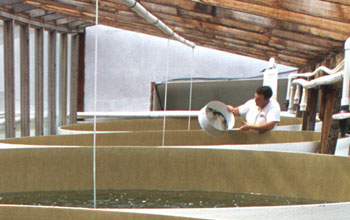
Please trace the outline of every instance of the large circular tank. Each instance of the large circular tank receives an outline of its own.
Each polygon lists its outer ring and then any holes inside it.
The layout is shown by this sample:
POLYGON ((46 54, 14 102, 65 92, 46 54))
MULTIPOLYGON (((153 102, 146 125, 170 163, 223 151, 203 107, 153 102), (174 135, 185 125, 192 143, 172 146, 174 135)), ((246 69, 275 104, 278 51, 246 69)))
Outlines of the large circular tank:
MULTIPOLYGON (((99 122, 96 123, 96 132, 117 132, 134 131, 157 130, 163 130, 164 122, 164 118, 160 117, 156 118, 145 118, 113 120, 109 121, 99 122)), ((202 130, 198 122, 197 117, 190 117, 190 121, 188 117, 166 117, 165 120, 165 130, 187 130, 190 124, 190 130, 202 130)), ((94 128, 94 123, 79 123, 81 124, 68 125, 59 127, 58 134, 74 134, 89 133, 93 132, 94 128)), ((285 117, 281 117, 281 120, 276 130, 295 130, 300 131, 302 126, 302 118, 285 117)), ((243 123, 245 117, 235 117, 235 124, 234 128, 240 127, 243 123)), ((319 130, 318 125, 316 130, 319 130)))
MULTIPOLYGON (((74 208, 20 205, 0 205, 0 215, 2 219, 22 220, 41 219, 55 220, 60 219, 92 219, 96 220, 117 219, 188 219, 192 218, 203 219, 295 219, 302 220, 311 218, 316 219, 344 219, 349 216, 350 186, 350 161, 348 157, 337 157, 328 155, 254 151, 218 149, 208 149, 138 146, 131 147, 109 146, 103 146, 104 142, 95 149, 88 146, 55 146, 61 137, 51 138, 51 143, 43 144, 44 137, 6 141, 17 144, 3 144, 0 155, 1 173, 0 184, 1 192, 24 192, 78 190, 93 190, 94 174, 93 151, 96 156, 95 179, 97 189, 187 190, 226 192, 238 192, 262 194, 280 195, 329 201, 333 203, 326 204, 239 208, 173 209, 106 209, 74 208), (43 143, 39 148, 34 142, 43 143), (32 145, 29 144, 29 139, 33 139, 32 145)), ((107 138, 103 135, 97 138, 107 138)))
MULTIPOLYGON (((300 152, 306 152, 313 153, 318 152, 321 134, 317 132, 305 131, 272 131, 268 132, 244 131, 231 130, 219 136, 211 136, 200 130, 186 131, 176 130, 169 130, 165 132, 159 131, 143 131, 133 132, 133 131, 118 133, 113 132, 101 133, 96 134, 96 144, 99 146, 157 146, 188 147, 197 148, 234 149, 257 150, 277 151, 300 152)), ((27 144, 34 145, 55 146, 92 146, 94 134, 78 134, 76 135, 63 135, 19 138, 7 139, 0 141, 0 143, 27 144)))

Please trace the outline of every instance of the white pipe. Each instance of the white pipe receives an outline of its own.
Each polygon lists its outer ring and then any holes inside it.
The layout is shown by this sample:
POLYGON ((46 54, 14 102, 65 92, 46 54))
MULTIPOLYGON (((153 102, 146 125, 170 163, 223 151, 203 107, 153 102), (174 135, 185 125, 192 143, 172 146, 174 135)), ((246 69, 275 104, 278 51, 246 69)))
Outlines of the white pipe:
POLYGON ((341 106, 349 106, 349 85, 350 67, 350 38, 348 38, 345 42, 344 48, 345 50, 345 63, 344 70, 342 94, 341 102, 341 106))
MULTIPOLYGON (((335 83, 340 81, 343 80, 344 75, 345 71, 343 70, 341 71, 340 71, 331 75, 320 77, 310 81, 308 81, 304 79, 296 79, 292 81, 292 88, 293 86, 294 85, 303 86, 303 92, 302 99, 300 105, 300 111, 304 111, 306 110, 307 102, 307 89, 313 88, 322 85, 326 85, 335 83)), ((288 107, 288 112, 292 111, 292 108, 291 111, 288 107)))
POLYGON ((301 86, 300 85, 296 85, 296 91, 294 97, 294 104, 299 104, 300 97, 301 91, 301 86))
POLYGON ((273 93, 272 97, 270 97, 274 100, 277 100, 278 76, 278 71, 275 67, 275 60, 273 57, 269 59, 268 68, 264 71, 263 76, 263 84, 264 86, 268 86, 272 89, 273 93))
POLYGON ((197 45, 185 39, 177 34, 159 19, 153 15, 144 8, 141 4, 134 0, 123 0, 124 4, 126 4, 130 9, 134 11, 141 17, 145 19, 145 20, 159 28, 159 29, 170 37, 172 37, 177 40, 184 44, 193 48, 197 45))
POLYGON ((342 71, 344 70, 340 71, 331 75, 323 76, 310 81, 304 80, 306 79, 296 79, 292 81, 292 84, 300 85, 307 89, 313 88, 322 85, 326 85, 335 83, 340 81, 343 79, 344 71, 342 71))
POLYGON ((299 74, 301 73, 292 73, 288 75, 287 93, 286 98, 287 101, 290 100, 290 87, 292 83, 291 83, 293 79, 301 77, 302 78, 306 78, 311 77, 315 75, 319 72, 322 71, 328 74, 333 74, 339 71, 344 65, 345 61, 343 59, 334 69, 330 69, 324 66, 321 66, 315 69, 315 71, 307 73, 299 74))
POLYGON ((291 89, 289 100, 291 100, 289 103, 287 111, 289 112, 287 113, 294 114, 293 106, 294 106, 292 101, 293 95, 294 97, 295 85, 291 85, 290 88, 291 86, 290 90, 291 89))
POLYGON ((300 103, 300 111, 306 111, 307 101, 308 90, 305 88, 303 88, 303 92, 302 97, 300 103))

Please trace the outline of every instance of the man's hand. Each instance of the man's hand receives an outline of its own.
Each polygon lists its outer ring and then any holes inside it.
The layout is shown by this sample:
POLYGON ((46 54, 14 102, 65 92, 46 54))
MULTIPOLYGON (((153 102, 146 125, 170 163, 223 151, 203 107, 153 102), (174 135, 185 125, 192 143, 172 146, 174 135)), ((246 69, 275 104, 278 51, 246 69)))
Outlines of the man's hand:
POLYGON ((252 126, 254 125, 248 124, 248 123, 243 121, 243 125, 238 129, 241 130, 248 130, 252 129, 252 126))
POLYGON ((238 129, 241 130, 254 130, 262 132, 272 130, 278 122, 268 122, 261 124, 250 124, 246 122, 243 122, 243 125, 238 129))
POLYGON ((235 107, 231 105, 226 105, 228 111, 233 113, 235 116, 239 116, 239 112, 238 107, 235 107))

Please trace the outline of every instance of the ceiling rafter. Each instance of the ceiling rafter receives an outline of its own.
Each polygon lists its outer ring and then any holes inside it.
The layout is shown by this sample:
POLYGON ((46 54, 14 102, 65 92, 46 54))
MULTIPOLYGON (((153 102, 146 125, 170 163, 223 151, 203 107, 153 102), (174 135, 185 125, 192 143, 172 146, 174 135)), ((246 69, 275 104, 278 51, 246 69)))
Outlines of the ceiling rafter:
MULTIPOLYGON (((268 60, 271 56, 275 57, 278 63, 299 67, 306 65, 313 65, 329 54, 335 54, 343 51, 343 45, 346 38, 350 36, 350 3, 346 0, 198 0, 137 0, 143 6, 177 33, 198 45, 261 59, 268 60)), ((9 19, 14 19, 27 21, 34 25, 69 32, 83 31, 85 27, 95 25, 95 0, 2 0, 0 4, 0 16, 9 19)), ((109 26, 161 37, 167 37, 162 32, 139 16, 125 5, 122 0, 99 0, 99 23, 109 26)))

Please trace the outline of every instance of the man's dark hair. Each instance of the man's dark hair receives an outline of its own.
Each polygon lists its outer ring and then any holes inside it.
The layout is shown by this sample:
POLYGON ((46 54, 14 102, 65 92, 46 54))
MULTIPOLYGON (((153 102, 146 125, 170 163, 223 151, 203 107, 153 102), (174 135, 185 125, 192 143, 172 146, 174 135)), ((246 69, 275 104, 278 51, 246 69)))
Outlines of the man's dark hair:
POLYGON ((257 94, 262 95, 263 95, 265 99, 270 99, 268 98, 272 97, 273 91, 272 93, 272 89, 268 86, 263 86, 259 87, 256 91, 257 94))

